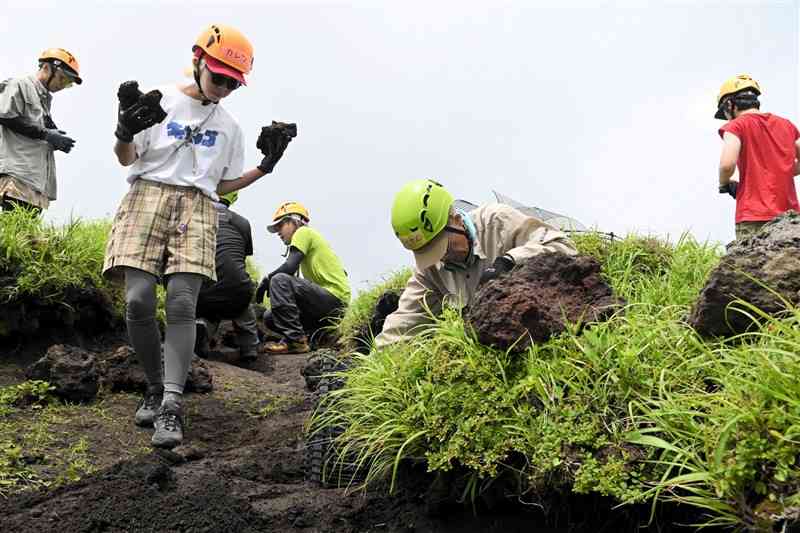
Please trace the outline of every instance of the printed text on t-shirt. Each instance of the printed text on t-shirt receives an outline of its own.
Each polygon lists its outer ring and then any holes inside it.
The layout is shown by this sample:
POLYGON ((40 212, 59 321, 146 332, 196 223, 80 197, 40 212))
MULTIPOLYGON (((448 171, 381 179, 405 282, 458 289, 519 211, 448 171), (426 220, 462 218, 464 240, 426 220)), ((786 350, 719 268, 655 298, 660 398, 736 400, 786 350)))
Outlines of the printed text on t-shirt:
POLYGON ((184 126, 174 121, 172 121, 167 124, 167 132, 168 136, 183 140, 191 139, 192 144, 210 147, 215 145, 217 136, 219 132, 214 130, 207 130, 204 132, 193 133, 192 130, 188 125, 184 126))

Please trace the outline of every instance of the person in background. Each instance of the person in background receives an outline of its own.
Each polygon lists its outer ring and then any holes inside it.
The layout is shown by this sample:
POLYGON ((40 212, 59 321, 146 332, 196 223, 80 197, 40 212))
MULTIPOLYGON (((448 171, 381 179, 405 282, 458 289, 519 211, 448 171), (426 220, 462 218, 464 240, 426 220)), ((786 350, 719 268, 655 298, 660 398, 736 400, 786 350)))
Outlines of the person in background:
POLYGON ((80 69, 77 59, 68 51, 61 48, 51 48, 44 51, 38 58, 38 70, 34 75, 0 81, 0 209, 7 210, 17 206, 24 206, 39 212, 49 207, 50 202, 57 200, 57 185, 54 152, 59 151, 69 154, 76 142, 56 125, 51 115, 52 95, 75 84, 81 85, 80 69))
POLYGON ((770 220, 788 210, 800 211, 794 180, 794 176, 800 173, 800 134, 792 122, 777 115, 761 112, 759 98, 762 92, 759 84, 747 74, 742 74, 725 81, 718 94, 715 118, 728 121, 718 130, 723 142, 719 166, 719 192, 733 197, 736 202, 735 227, 737 242, 753 236, 770 220), (739 171, 739 181, 731 179, 737 167, 739 171))
POLYGON ((282 340, 265 342, 262 346, 263 351, 270 354, 303 353, 310 350, 309 335, 333 322, 336 318, 341 316, 349 303, 351 294, 347 274, 339 258, 319 232, 309 226, 310 218, 308 210, 298 202, 286 202, 278 207, 273 217, 273 222, 268 228, 269 233, 276 233, 287 247, 286 261, 262 280, 256 294, 256 303, 262 302, 265 294, 269 295, 271 309, 264 314, 264 322, 267 327, 281 336, 282 340), (296 276, 300 271, 304 277, 296 276))
POLYGON ((208 354, 208 341, 215 335, 221 320, 231 320, 235 331, 241 360, 245 362, 252 362, 257 358, 258 334, 255 315, 250 305, 255 287, 246 268, 246 258, 253 255, 253 244, 250 224, 247 219, 230 209, 239 196, 236 191, 220 196, 220 201, 214 203, 218 218, 216 254, 216 282, 206 281, 200 289, 197 306, 197 332, 194 352, 203 357, 208 354))

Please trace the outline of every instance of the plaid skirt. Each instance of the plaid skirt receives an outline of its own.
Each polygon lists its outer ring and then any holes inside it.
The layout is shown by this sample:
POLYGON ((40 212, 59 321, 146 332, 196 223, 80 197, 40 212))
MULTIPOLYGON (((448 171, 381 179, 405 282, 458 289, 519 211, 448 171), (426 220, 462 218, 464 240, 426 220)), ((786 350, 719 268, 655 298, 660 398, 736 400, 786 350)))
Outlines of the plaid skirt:
POLYGON ((137 179, 123 199, 115 216, 105 254, 103 274, 110 277, 115 277, 122 272, 119 267, 133 267, 160 277, 175 273, 194 273, 203 275, 212 280, 216 280, 215 260, 217 225, 217 213, 211 200, 195 187, 170 185, 144 179, 137 179))

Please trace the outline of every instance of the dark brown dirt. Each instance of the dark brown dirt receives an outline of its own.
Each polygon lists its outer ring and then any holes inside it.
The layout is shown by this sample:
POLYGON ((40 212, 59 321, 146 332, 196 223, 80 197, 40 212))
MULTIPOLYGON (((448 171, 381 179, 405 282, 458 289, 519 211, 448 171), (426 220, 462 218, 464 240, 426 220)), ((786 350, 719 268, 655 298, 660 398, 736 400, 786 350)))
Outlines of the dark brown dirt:
MULTIPOLYGON (((77 482, 48 491, 26 492, 0 501, 0 530, 18 532, 227 531, 324 532, 436 532, 445 533, 500 532, 635 531, 650 509, 611 511, 612 503, 601 498, 583 498, 553 504, 564 510, 546 518, 538 507, 506 500, 482 501, 474 507, 439 501, 429 488, 433 480, 421 469, 404 469, 399 492, 389 497, 384 486, 367 493, 349 493, 343 489, 325 489, 307 481, 303 426, 313 407, 313 393, 306 390, 301 370, 306 366, 308 355, 264 356, 246 368, 236 365, 234 356, 223 351, 207 362, 216 384, 212 394, 188 394, 186 406, 186 445, 169 452, 153 452, 146 448, 151 431, 135 428, 129 419, 137 405, 135 395, 105 393, 101 404, 106 416, 87 421, 88 406, 75 406, 75 416, 62 427, 87 437, 99 471, 77 482)), ((0 357, 4 377, 21 376, 11 360, 0 357)), ((447 480, 438 492, 453 493, 457 483, 447 480)), ((673 531, 669 523, 652 531, 673 531)))
POLYGON ((554 335, 564 331, 568 324, 582 324, 606 319, 624 304, 623 300, 614 296, 611 287, 602 279, 600 262, 589 256, 571 256, 560 253, 547 253, 533 257, 521 264, 510 273, 488 282, 480 288, 466 313, 467 322, 474 330, 480 342, 503 349, 524 350, 532 343, 544 342, 554 335))

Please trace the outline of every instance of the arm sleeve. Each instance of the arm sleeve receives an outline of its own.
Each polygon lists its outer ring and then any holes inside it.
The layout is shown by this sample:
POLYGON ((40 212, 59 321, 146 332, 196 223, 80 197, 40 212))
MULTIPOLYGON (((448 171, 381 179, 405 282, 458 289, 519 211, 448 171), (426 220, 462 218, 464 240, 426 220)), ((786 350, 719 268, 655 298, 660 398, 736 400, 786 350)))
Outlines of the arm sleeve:
POLYGON ((503 250, 499 255, 507 254, 512 257, 517 264, 526 259, 547 252, 560 252, 570 255, 578 254, 576 248, 566 234, 533 217, 524 214, 518 210, 507 206, 502 206, 495 214, 501 224, 490 224, 501 232, 499 242, 503 242, 503 250))
POLYGON ((285 273, 291 275, 295 275, 305 255, 299 250, 293 246, 292 246, 288 255, 284 263, 268 275, 271 277, 278 273, 285 273))
POLYGON ((374 341, 374 345, 378 348, 410 338, 420 326, 428 325, 432 320, 431 314, 436 315, 441 312, 443 295, 432 288, 426 281, 421 271, 415 270, 414 274, 409 280, 400 298, 398 309, 389 315, 384 322, 383 329, 374 341))
POLYGON ((0 125, 1 125, 16 133, 35 140, 43 140, 43 130, 37 126, 25 123, 21 118, 0 118, 0 125))
POLYGON ((13 119, 24 116, 25 106, 25 101, 20 91, 18 82, 14 80, 5 80, 0 83, 0 118, 9 119, 13 119))

